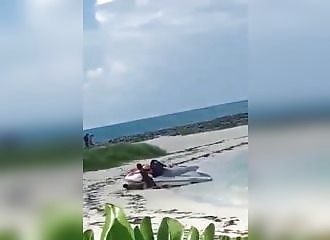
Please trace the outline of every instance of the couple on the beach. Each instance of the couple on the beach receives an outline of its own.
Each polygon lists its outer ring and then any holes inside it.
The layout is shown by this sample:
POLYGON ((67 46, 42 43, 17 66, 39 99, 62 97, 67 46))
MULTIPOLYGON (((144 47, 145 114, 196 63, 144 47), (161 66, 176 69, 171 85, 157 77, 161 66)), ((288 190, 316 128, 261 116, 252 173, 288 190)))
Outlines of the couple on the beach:
MULTIPOLYGON (((153 177, 157 177, 162 175, 164 171, 164 168, 167 167, 166 165, 156 160, 152 160, 150 163, 150 167, 149 169, 145 169, 142 164, 138 163, 136 166, 137 170, 138 170, 142 177, 142 183, 138 188, 142 189, 159 188, 161 187, 157 186, 152 177, 149 176, 150 173, 153 177)), ((128 184, 124 184, 123 187, 127 189, 131 189, 130 188, 128 184)), ((133 188, 136 189, 136 187, 133 188)))

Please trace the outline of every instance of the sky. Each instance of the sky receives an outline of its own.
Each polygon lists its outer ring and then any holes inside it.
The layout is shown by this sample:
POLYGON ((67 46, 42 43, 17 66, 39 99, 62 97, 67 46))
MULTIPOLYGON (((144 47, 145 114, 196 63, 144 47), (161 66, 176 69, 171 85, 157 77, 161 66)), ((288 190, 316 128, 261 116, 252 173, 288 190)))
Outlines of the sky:
POLYGON ((77 0, 70 1, 60 0, 5 0, 0 2, 0 109, 1 113, 0 124, 0 129, 20 128, 62 124, 80 119, 82 115, 82 84, 83 42, 81 14, 82 4, 77 0))
POLYGON ((330 76, 329 66, 330 58, 330 30, 328 26, 330 1, 326 0, 255 0, 251 1, 241 0, 115 0, 109 1, 81 0, 2 0, 0 4, 0 128, 28 124, 38 125, 51 122, 66 122, 73 119, 77 120, 87 128, 106 125, 130 120, 245 99, 249 98, 249 111, 253 110, 257 105, 276 105, 281 107, 293 102, 302 105, 307 102, 329 102, 330 76))
POLYGON ((249 49, 248 53, 249 71, 249 114, 261 106, 271 109, 274 107, 279 108, 283 108, 288 105, 295 106, 317 106, 322 105, 326 102, 330 103, 330 71, 329 67, 330 57, 330 27, 329 29, 330 16, 329 12, 330 6, 330 1, 324 0, 289 0, 252 0, 249 5, 249 25, 248 29, 249 49))
POLYGON ((247 82, 248 84, 247 0, 182 0, 178 1, 170 0, 102 0, 94 1, 84 0, 84 72, 83 95, 84 128, 90 128, 191 109, 217 104, 247 99, 248 95, 247 82))

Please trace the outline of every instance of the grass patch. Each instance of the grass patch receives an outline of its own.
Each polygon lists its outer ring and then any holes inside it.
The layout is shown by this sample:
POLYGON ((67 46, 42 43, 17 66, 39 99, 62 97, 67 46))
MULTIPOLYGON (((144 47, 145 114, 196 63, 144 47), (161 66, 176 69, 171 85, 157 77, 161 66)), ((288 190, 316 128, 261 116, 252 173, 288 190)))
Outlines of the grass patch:
POLYGON ((138 143, 134 144, 126 143, 111 145, 89 149, 85 149, 83 153, 83 170, 84 172, 111 168, 119 166, 129 161, 145 159, 154 158, 166 155, 166 151, 156 146, 144 143, 138 143))
POLYGON ((82 155, 81 146, 80 142, 77 143, 73 142, 48 142, 48 143, 37 145, 22 145, 11 147, 0 146, 0 172, 2 171, 22 169, 33 169, 47 167, 60 166, 60 165, 64 166, 67 164, 79 163, 82 155))

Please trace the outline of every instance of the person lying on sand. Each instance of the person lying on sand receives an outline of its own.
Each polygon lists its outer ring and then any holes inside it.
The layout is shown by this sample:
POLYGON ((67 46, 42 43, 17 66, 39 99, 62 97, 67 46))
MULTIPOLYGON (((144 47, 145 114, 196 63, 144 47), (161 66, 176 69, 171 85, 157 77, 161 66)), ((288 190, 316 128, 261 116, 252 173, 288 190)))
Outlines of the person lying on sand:
POLYGON ((151 188, 157 186, 152 178, 149 176, 148 171, 143 168, 142 164, 138 163, 140 164, 137 164, 136 166, 140 173, 142 177, 142 180, 144 184, 144 188, 151 188))
MULTIPOLYGON (((145 189, 145 185, 144 183, 140 183, 138 184, 123 184, 123 188, 125 188, 127 190, 143 190, 145 189)), ((152 189, 163 189, 161 188, 165 189, 179 187, 184 186, 182 185, 167 185, 165 184, 161 186, 157 186, 157 185, 151 188, 152 189)))
MULTIPOLYGON (((143 183, 139 184, 130 184, 132 185, 127 184, 123 184, 123 188, 125 188, 127 190, 144 190, 145 188, 145 184, 143 183)), ((156 185, 156 186, 150 188, 153 189, 158 189, 162 188, 160 187, 156 185)))

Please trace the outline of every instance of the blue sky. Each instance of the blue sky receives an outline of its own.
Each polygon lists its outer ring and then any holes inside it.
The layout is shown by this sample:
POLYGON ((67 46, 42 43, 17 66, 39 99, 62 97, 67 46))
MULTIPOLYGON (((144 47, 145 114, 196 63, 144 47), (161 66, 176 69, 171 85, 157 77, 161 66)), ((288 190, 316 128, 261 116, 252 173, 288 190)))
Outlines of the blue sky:
POLYGON ((151 116, 169 113, 221 103, 247 99, 248 95, 247 82, 248 73, 247 10, 247 1, 241 0, 209 0, 205 1, 195 0, 160 0, 156 1, 146 0, 118 0, 108 1, 104 0, 94 1, 84 0, 84 84, 83 88, 84 128, 94 127, 151 116))
POLYGON ((330 59, 330 27, 329 29, 330 16, 329 12, 330 6, 330 1, 324 0, 293 0, 289 1, 285 0, 254 0, 249 5, 249 79, 248 83, 249 87, 249 112, 262 105, 269 109, 273 107, 283 108, 288 105, 296 106, 297 105, 301 106, 320 105, 320 102, 330 102, 330 71, 329 67, 330 59))
POLYGON ((84 128, 103 125, 225 102, 249 98, 250 111, 260 104, 284 106, 290 103, 304 104, 321 101, 329 103, 330 75, 329 67, 330 57, 329 0, 295 0, 291 1, 277 0, 257 0, 248 2, 244 0, 154 0, 126 0, 100 1, 30 0, 22 1, 0 1, 0 104, 1 114, 0 127, 32 123, 36 125, 52 121, 66 121, 70 119, 81 119, 83 111, 84 128))
POLYGON ((0 2, 0 61, 1 65, 0 78, 0 107, 1 111, 0 128, 12 128, 63 123, 74 120, 81 119, 82 111, 82 82, 83 42, 81 14, 82 5, 81 1, 49 0, 27 0, 23 1, 5 0, 0 2))

